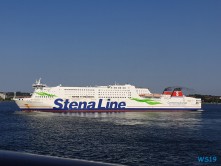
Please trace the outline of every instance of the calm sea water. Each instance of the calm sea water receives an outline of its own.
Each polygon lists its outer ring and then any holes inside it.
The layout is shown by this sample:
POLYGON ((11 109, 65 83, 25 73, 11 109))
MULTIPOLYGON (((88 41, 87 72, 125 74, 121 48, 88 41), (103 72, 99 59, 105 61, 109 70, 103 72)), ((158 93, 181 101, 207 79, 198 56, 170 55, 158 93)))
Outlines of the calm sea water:
POLYGON ((0 102, 0 150, 6 150, 19 151, 45 155, 73 158, 124 164, 133 166, 148 165, 152 166, 161 165, 221 165, 221 105, 203 105, 204 112, 185 112, 137 113, 80 113, 65 114, 43 113, 25 113, 18 111, 18 107, 12 102, 0 102), (198 161, 198 156, 215 156, 219 159, 214 163, 205 164, 198 161))

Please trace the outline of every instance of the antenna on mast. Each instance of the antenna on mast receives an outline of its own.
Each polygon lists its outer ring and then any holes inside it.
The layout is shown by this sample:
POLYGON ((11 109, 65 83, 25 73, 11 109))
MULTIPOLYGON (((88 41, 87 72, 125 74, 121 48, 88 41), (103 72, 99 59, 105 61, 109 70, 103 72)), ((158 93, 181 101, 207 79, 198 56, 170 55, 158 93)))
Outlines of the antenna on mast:
POLYGON ((38 79, 40 80, 36 80, 37 85, 38 84, 42 84, 39 82, 41 82, 41 78, 38 79))
POLYGON ((43 89, 41 88, 46 87, 46 84, 41 84, 41 78, 38 79, 40 80, 36 80, 36 83, 32 85, 33 88, 38 89, 43 89))

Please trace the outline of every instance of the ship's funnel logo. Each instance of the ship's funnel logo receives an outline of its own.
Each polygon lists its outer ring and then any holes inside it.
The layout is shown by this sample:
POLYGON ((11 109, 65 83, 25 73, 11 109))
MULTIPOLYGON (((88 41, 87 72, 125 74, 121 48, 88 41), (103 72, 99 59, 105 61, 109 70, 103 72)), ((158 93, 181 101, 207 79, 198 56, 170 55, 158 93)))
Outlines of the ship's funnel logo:
POLYGON ((180 88, 176 88, 176 90, 175 88, 171 96, 174 97, 182 97, 183 95, 183 93, 180 88))

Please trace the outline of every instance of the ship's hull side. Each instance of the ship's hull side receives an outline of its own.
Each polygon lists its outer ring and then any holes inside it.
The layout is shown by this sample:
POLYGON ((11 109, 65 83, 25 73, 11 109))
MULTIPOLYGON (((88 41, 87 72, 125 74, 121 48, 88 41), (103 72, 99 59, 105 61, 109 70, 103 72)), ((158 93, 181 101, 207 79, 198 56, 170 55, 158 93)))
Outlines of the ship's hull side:
POLYGON ((36 111, 45 112, 62 113, 93 113, 97 112, 100 113, 104 112, 105 113, 110 112, 114 113, 123 112, 173 112, 190 111, 196 111, 200 109, 200 108, 169 108, 148 108, 144 109, 135 108, 131 109, 117 110, 62 110, 46 109, 21 109, 21 111, 28 112, 36 111))
POLYGON ((177 100, 166 100, 160 99, 156 100, 152 99, 147 101, 148 100, 140 100, 142 99, 136 100, 132 99, 118 100, 103 99, 93 100, 84 100, 78 101, 69 99, 65 99, 57 98, 59 99, 43 100, 37 100, 29 99, 19 100, 15 100, 17 104, 22 111, 27 111, 27 112, 31 111, 52 112, 62 113, 77 112, 165 112, 188 111, 195 111, 201 109, 201 104, 183 102, 183 99, 177 100))

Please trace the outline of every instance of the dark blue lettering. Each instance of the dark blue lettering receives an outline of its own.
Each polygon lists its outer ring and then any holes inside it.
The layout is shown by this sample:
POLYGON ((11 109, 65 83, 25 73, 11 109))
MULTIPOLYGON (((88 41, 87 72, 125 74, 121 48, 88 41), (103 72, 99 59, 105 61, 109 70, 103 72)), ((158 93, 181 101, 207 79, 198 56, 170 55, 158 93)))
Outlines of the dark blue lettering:
POLYGON ((54 104, 58 106, 59 107, 53 107, 53 109, 62 109, 63 105, 61 102, 64 102, 62 101, 64 100, 59 98, 55 100, 54 103, 54 104))
POLYGON ((117 109, 118 107, 118 103, 116 102, 110 102, 110 108, 113 109, 117 109))
POLYGON ((125 108, 126 104, 126 102, 121 102, 118 104, 118 108, 121 109, 125 108))
POLYGON ((96 103, 94 102, 89 102, 87 108, 88 109, 95 109, 95 107, 96 103))
POLYGON ((64 110, 68 110, 69 108, 68 109, 69 100, 67 98, 64 103, 64 110))
POLYGON ((79 102, 78 110, 79 109, 86 109, 87 105, 87 102, 79 102), (82 108, 82 106, 83 106, 83 107, 82 108))
POLYGON ((106 105, 106 109, 109 109, 110 105, 110 99, 108 99, 106 105))
POLYGON ((102 107, 102 99, 99 99, 98 108, 99 109, 105 109, 105 107, 102 107))
MULTIPOLYGON (((59 98, 54 101, 55 107, 52 108, 55 109, 69 110, 74 109, 89 109, 87 110, 94 109, 104 110, 107 109, 125 109, 126 103, 127 102, 118 102, 120 103, 116 102, 118 101, 112 102, 108 98, 105 106, 102 106, 103 102, 103 99, 99 99, 98 103, 96 106, 96 102, 92 101, 87 103, 86 101, 82 102, 70 102, 69 99, 64 100, 60 98, 59 98)), ((208 162, 209 159, 204 157, 203 160, 203 162, 208 162)), ((201 160, 201 158, 197 159, 200 160, 201 160)))
POLYGON ((72 102, 69 104, 69 108, 70 110, 73 109, 77 109, 78 107, 78 103, 76 102, 72 102))

